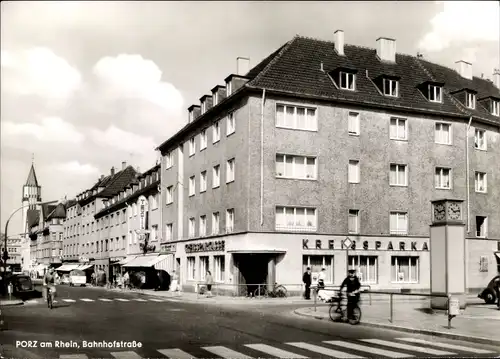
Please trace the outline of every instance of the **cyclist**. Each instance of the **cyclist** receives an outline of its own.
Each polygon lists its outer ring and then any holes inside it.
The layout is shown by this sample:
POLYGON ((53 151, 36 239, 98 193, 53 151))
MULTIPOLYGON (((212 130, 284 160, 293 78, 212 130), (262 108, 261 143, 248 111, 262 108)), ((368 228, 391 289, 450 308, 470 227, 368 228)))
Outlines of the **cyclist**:
POLYGON ((347 276, 342 283, 339 291, 339 295, 341 295, 342 288, 346 286, 347 298, 348 301, 347 306, 347 312, 348 320, 354 320, 353 315, 354 309, 359 301, 361 284, 357 276, 355 276, 355 269, 350 269, 347 276))
POLYGON ((43 284, 45 295, 45 299, 49 298, 48 297, 48 289, 50 288, 52 291, 53 296, 52 299, 54 299, 56 290, 55 287, 55 275, 54 268, 50 268, 48 272, 45 275, 43 279, 43 284))

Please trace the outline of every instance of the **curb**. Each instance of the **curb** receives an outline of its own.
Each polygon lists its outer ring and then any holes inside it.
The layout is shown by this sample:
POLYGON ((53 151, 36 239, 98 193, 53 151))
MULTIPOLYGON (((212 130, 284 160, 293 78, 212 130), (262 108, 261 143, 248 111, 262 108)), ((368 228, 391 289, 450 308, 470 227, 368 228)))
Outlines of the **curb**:
POLYGON ((0 306, 4 307, 7 306, 13 306, 22 305, 25 303, 21 300, 13 300, 9 301, 4 301, 0 302, 0 306))
MULTIPOLYGON (((433 336, 446 338, 450 339, 467 341, 476 343, 480 344, 493 345, 500 345, 500 340, 496 340, 482 337, 471 336, 463 334, 459 334, 436 331, 424 329, 419 329, 400 326, 389 324, 384 324, 368 322, 360 322, 359 326, 371 327, 392 330, 400 331, 409 333, 431 335, 433 336)), ((311 315, 302 313, 297 309, 292 312, 296 315, 303 317, 329 321, 329 318, 323 316, 315 315, 311 315)))

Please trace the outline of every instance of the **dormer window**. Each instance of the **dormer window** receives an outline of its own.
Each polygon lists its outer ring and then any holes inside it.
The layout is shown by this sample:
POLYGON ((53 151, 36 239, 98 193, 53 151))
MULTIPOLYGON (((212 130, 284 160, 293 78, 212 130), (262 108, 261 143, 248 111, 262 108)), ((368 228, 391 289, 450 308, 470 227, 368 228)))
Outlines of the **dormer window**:
POLYGON ((227 97, 229 97, 232 93, 232 85, 231 81, 227 81, 229 82, 226 82, 226 89, 227 97))
POLYGON ((398 95, 399 85, 398 80, 395 79, 383 78, 382 86, 383 94, 386 96, 397 97, 398 95))
POLYGON ((437 85, 431 84, 429 84, 428 87, 428 97, 429 101, 434 102, 442 102, 442 87, 437 85))
POLYGON ((192 110, 190 113, 189 111, 189 115, 188 122, 189 123, 193 122, 194 118, 194 114, 192 110))
POLYGON ((492 115, 496 116, 500 116, 500 101, 491 99, 491 111, 492 115))
POLYGON ((201 112, 202 114, 206 112, 206 101, 203 101, 201 104, 201 112))
POLYGON ((475 109, 476 107, 476 96, 475 94, 470 92, 466 92, 465 103, 466 103, 466 107, 470 109, 475 109))
POLYGON ((214 93, 213 94, 213 104, 214 106, 218 104, 219 100, 218 102, 218 93, 216 92, 214 93))
POLYGON ((353 91, 355 90, 355 74, 350 72, 340 71, 339 74, 339 85, 340 89, 348 90, 353 91))

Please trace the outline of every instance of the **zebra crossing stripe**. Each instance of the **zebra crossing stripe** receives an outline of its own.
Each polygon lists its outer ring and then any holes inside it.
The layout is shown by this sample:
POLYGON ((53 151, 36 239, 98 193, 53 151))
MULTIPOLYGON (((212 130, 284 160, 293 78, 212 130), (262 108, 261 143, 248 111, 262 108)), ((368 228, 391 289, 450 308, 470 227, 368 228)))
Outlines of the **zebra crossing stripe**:
POLYGON ((456 355, 456 353, 449 352, 433 349, 427 348, 423 348, 419 346, 413 346, 400 343, 396 343, 388 341, 376 339, 361 339, 361 341, 385 346, 394 347, 400 349, 411 351, 415 351, 429 354, 434 355, 456 355))
POLYGON ((286 344, 317 353, 337 358, 355 359, 359 358, 363 358, 364 357, 360 356, 343 352, 315 345, 302 342, 296 342, 294 343, 286 343, 286 344))
POLYGON ((115 298, 115 300, 120 301, 127 302, 130 300, 126 299, 120 298, 115 298))
POLYGON ((264 344, 247 344, 249 345, 245 345, 245 346, 255 350, 263 352, 277 358, 285 359, 300 358, 307 359, 309 358, 298 354, 297 354, 280 349, 264 344))
POLYGON ((436 346, 447 349, 460 350, 460 351, 469 352, 477 354, 487 354, 492 353, 494 352, 482 349, 481 349, 451 344, 437 342, 422 340, 424 339, 412 338, 395 338, 398 340, 414 343, 419 344, 429 345, 432 346, 436 346))
POLYGON ((142 302, 146 302, 146 300, 138 298, 137 298, 133 300, 136 300, 134 301, 142 302))
POLYGON ((109 302, 114 301, 111 299, 103 298, 99 298, 100 301, 109 302))
POLYGON ((415 356, 413 355, 406 354, 385 350, 381 349, 357 344, 349 342, 339 341, 325 341, 323 342, 331 345, 343 347, 349 349, 353 349, 358 351, 367 352, 371 354, 389 357, 392 358, 410 358, 415 356))
POLYGON ((112 352, 111 354, 114 358, 119 359, 141 359, 143 358, 133 351, 125 351, 121 352, 112 352))
POLYGON ((149 299, 150 301, 157 302, 164 302, 164 300, 160 299, 149 299))
POLYGON ((243 354, 230 349, 223 346, 213 346, 209 347, 203 347, 201 348, 212 353, 219 357, 226 359, 251 359, 253 358, 243 354))
POLYGON ((70 299, 61 299, 65 302, 76 302, 76 300, 70 299))
POLYGON ((91 299, 85 298, 80 298, 81 301, 88 302, 92 302, 95 300, 91 299))
POLYGON ((196 359, 195 357, 179 349, 175 348, 176 349, 164 349, 156 350, 160 353, 164 355, 169 358, 182 359, 196 359))
POLYGON ((63 354, 59 356, 59 359, 88 359, 88 356, 85 354, 63 354))

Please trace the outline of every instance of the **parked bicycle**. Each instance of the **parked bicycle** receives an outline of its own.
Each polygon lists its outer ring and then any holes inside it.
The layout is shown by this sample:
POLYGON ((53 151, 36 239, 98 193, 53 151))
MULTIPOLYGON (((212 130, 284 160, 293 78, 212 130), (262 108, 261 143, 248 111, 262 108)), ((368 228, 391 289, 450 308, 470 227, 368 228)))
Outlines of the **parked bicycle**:
POLYGON ((359 324, 362 314, 360 307, 356 304, 353 309, 353 317, 350 321, 347 315, 347 300, 342 301, 344 297, 340 291, 338 296, 333 298, 330 305, 329 312, 330 319, 335 322, 339 322, 340 321, 345 322, 349 322, 353 325, 359 324))
POLYGON ((254 297, 261 296, 273 298, 286 298, 287 296, 287 289, 282 285, 278 285, 278 283, 274 283, 273 289, 269 290, 266 285, 259 285, 259 286, 254 292, 254 297))
POLYGON ((53 304, 54 296, 52 288, 48 287, 47 292, 47 304, 49 309, 53 309, 53 304))

